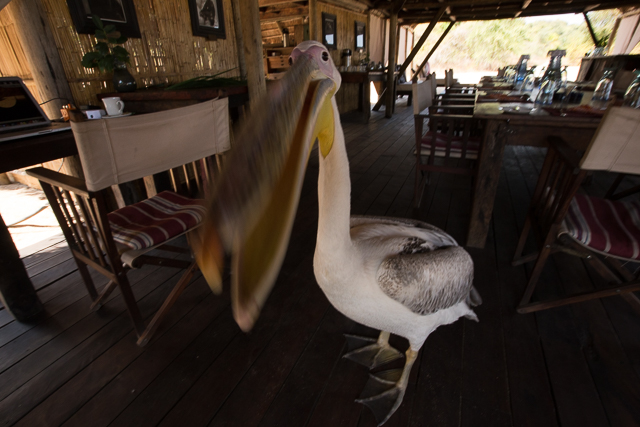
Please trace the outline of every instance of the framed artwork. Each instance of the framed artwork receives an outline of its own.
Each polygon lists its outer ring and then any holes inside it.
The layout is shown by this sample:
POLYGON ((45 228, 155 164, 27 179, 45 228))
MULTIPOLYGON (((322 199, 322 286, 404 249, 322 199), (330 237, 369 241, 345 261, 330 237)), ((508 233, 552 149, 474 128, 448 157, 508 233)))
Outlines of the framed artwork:
POLYGON ((365 23, 356 21, 354 26, 355 28, 355 51, 364 51, 366 43, 366 28, 365 23))
POLYGON ((329 49, 337 49, 337 34, 336 15, 326 13, 322 12, 322 43, 329 49))
POLYGON ((67 4, 74 24, 78 33, 85 34, 94 34, 96 28, 90 16, 97 15, 106 24, 113 24, 121 34, 131 38, 140 38, 141 36, 133 2, 133 0, 67 0, 67 4))
POLYGON ((192 27, 192 32, 194 36, 200 36, 212 39, 226 39, 224 20, 224 14, 222 4, 222 0, 188 0, 192 27))

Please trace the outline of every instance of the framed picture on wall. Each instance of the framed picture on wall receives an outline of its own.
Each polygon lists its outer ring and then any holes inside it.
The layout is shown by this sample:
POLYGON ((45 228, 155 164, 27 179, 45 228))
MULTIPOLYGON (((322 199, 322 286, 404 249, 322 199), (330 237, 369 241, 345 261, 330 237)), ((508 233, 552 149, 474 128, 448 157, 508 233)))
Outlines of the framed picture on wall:
POLYGON ((222 0, 188 0, 192 27, 192 32, 194 36, 200 36, 212 39, 226 39, 226 35, 224 21, 224 14, 222 4, 222 0))
POLYGON ((113 24, 121 34, 131 38, 140 38, 141 36, 133 2, 133 0, 67 0, 67 4, 69 9, 72 20, 78 33, 85 34, 94 34, 96 29, 91 17, 96 14, 105 24, 113 24))
POLYGON ((326 13, 322 13, 322 43, 329 49, 337 49, 337 34, 336 15, 326 13))
POLYGON ((366 28, 365 23, 361 22, 355 21, 355 51, 364 51, 366 44, 366 28))

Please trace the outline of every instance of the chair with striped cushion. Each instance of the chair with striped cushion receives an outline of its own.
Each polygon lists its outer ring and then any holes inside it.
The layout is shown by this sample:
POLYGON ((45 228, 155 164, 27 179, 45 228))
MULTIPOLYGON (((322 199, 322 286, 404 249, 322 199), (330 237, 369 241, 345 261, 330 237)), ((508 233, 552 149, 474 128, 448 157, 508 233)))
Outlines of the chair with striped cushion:
POLYGON ((630 303, 636 311, 640 312, 640 300, 632 293, 640 289, 640 280, 620 262, 640 262, 640 203, 636 201, 609 200, 585 195, 579 192, 581 183, 590 171, 605 171, 640 175, 640 110, 623 107, 612 107, 605 114, 586 152, 582 158, 560 138, 549 138, 549 147, 517 247, 513 264, 518 265, 535 259, 535 264, 518 309, 520 314, 608 296, 620 295, 630 303), (545 301, 530 302, 548 256, 559 251, 583 257, 612 287, 589 291, 545 301), (524 246, 531 229, 540 239, 539 251, 529 255, 523 255, 524 246))
POLYGON ((91 308, 100 307, 115 288, 119 288, 132 321, 140 346, 145 345, 157 329, 161 320, 197 271, 197 265, 193 259, 152 255, 150 251, 157 250, 190 254, 190 250, 170 242, 198 227, 206 214, 201 198, 208 190, 211 177, 218 163, 214 157, 231 148, 227 98, 170 110, 121 118, 73 122, 72 127, 84 172, 84 180, 42 168, 29 169, 28 174, 38 178, 61 227, 92 301, 91 308), (127 271, 145 264, 186 269, 160 308, 146 326, 127 277, 127 271), (126 206, 120 185, 146 192, 144 199, 126 206), (109 283, 98 293, 87 266, 108 277, 109 283), (108 208, 114 197, 118 207, 110 212, 108 208))

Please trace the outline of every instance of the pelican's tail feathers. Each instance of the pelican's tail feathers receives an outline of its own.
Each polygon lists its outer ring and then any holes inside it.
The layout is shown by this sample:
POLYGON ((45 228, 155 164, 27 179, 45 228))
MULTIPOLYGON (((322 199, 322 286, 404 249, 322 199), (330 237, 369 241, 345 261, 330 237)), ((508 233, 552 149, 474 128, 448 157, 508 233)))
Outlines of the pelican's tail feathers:
POLYGON ((385 423, 393 414, 398 408, 402 402, 406 389, 406 385, 403 387, 397 384, 402 375, 404 369, 393 369, 386 371, 380 372, 375 375, 371 374, 367 383, 360 397, 356 402, 366 405, 372 412, 379 426, 385 423))
POLYGON ((482 304, 482 299, 479 293, 476 288, 472 286, 469 294, 466 301, 469 306, 478 306, 482 304))
POLYGON ((350 360, 367 367, 371 369, 381 366, 403 357, 402 353, 398 351, 387 343, 375 339, 345 334, 347 339, 348 351, 343 357, 350 360))

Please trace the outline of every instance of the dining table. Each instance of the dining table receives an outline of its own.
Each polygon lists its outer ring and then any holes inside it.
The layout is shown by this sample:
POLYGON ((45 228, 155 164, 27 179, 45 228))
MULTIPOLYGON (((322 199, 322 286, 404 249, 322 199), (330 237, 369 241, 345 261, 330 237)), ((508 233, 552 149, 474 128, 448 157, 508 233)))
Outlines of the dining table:
POLYGON ((561 110, 552 108, 539 108, 532 110, 535 104, 523 101, 527 98, 519 94, 511 95, 509 91, 495 91, 489 94, 480 92, 472 116, 484 122, 483 142, 477 161, 477 173, 474 187, 470 221, 466 244, 471 247, 484 248, 489 230, 503 159, 505 145, 546 147, 549 136, 561 137, 572 147, 577 150, 585 150, 596 131, 604 111, 586 108, 576 108, 570 105, 561 110))

